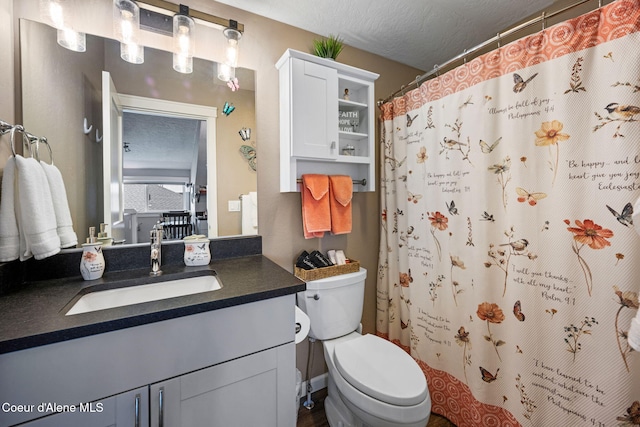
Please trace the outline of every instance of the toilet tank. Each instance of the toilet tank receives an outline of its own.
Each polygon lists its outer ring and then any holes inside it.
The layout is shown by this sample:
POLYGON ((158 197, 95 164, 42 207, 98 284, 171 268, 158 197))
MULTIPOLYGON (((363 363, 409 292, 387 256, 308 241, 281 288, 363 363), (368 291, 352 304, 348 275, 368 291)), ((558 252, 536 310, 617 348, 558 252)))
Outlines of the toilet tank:
POLYGON ((310 320, 310 336, 320 340, 327 340, 346 335, 358 329, 361 321, 364 297, 365 280, 367 273, 366 269, 360 268, 359 272, 344 274, 307 282, 305 291, 297 293, 297 305, 306 313, 310 320))

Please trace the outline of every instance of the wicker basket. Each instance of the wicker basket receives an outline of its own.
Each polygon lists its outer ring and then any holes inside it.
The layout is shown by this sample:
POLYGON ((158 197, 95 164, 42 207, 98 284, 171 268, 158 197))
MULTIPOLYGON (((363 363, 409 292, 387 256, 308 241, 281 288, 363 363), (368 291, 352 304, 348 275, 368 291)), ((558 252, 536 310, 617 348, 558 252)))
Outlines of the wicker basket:
POLYGON ((354 260, 349 260, 348 264, 341 265, 337 265, 309 270, 305 270, 298 267, 294 267, 294 275, 302 280, 306 282, 343 274, 351 273, 359 271, 360 263, 354 260))

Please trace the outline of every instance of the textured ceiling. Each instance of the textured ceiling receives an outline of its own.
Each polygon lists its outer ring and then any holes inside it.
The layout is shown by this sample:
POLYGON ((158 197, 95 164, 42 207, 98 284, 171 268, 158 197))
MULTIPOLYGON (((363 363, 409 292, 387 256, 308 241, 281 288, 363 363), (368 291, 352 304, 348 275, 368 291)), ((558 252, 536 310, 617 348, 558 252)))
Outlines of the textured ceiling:
MULTIPOLYGON (((222 3, 241 9, 324 36, 331 34, 340 35, 348 45, 427 71, 455 56, 485 41, 513 24, 541 11, 552 4, 552 0, 256 0, 216 0, 222 3)), ((252 31, 248 26, 244 31, 252 31)))
POLYGON ((199 120, 124 112, 123 117, 123 142, 127 144, 129 151, 123 152, 123 166, 127 169, 154 169, 191 170, 194 161, 197 157, 200 134, 200 124, 199 120))

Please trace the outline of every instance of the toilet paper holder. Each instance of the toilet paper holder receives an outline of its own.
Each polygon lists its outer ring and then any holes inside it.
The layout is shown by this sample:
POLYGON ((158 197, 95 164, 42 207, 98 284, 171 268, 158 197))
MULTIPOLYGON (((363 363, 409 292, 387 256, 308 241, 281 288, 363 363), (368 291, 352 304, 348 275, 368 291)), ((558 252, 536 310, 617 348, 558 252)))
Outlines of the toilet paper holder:
POLYGON ((308 336, 310 329, 310 321, 308 317, 299 307, 295 306, 295 318, 294 322, 295 328, 295 343, 297 344, 301 342, 308 336))

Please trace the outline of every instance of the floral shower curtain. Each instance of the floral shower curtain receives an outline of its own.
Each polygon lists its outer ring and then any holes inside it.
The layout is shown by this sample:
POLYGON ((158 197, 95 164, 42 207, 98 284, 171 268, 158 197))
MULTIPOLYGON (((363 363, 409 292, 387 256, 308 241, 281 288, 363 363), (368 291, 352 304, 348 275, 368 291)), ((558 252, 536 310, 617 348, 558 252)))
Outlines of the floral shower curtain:
POLYGON ((459 426, 601 426, 640 425, 640 356, 627 344, 626 333, 639 305, 640 272, 640 217, 640 120, 640 0, 617 0, 609 5, 507 45, 471 61, 382 106, 382 227, 378 276, 377 333, 404 347, 419 363, 428 380, 434 410, 459 426))

